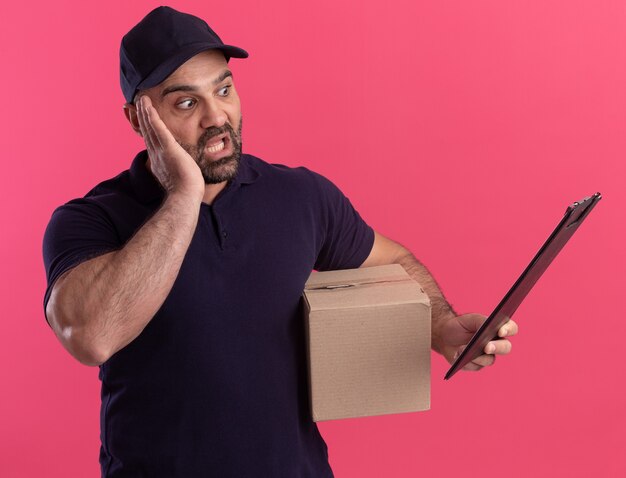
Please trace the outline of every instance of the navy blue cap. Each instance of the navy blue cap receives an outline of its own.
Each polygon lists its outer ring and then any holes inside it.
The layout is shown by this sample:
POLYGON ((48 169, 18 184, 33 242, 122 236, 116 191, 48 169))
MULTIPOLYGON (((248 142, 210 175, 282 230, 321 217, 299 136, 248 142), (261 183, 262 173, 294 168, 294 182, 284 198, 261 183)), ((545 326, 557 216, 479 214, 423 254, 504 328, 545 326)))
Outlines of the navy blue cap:
POLYGON ((217 49, 223 52, 227 61, 232 57, 247 58, 249 53, 240 48, 224 44, 220 38, 208 25, 205 21, 195 16, 177 11, 165 5, 153 10, 147 15, 123 37, 120 49, 120 79, 122 91, 127 102, 132 102, 137 92, 158 85, 185 62, 200 52, 211 49, 217 49))

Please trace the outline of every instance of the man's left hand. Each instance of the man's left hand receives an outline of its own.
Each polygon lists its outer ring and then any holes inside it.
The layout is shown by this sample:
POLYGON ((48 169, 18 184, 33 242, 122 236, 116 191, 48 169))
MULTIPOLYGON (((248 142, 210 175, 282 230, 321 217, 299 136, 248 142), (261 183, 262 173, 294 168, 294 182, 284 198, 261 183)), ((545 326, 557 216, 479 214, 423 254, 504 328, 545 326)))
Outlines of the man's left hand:
MULTIPOLYGON (((451 363, 456 359, 485 320, 486 316, 472 313, 458 316, 447 320, 441 327, 439 334, 439 338, 441 346, 441 352, 447 360, 451 363)), ((478 357, 463 367, 463 370, 470 370, 474 371, 479 370, 484 367, 492 365, 495 361, 496 355, 505 355, 510 353, 512 345, 510 341, 505 338, 517 334, 518 330, 517 324, 513 321, 509 319, 498 331, 498 335, 499 339, 493 340, 487 343, 483 350, 484 354, 478 357)))

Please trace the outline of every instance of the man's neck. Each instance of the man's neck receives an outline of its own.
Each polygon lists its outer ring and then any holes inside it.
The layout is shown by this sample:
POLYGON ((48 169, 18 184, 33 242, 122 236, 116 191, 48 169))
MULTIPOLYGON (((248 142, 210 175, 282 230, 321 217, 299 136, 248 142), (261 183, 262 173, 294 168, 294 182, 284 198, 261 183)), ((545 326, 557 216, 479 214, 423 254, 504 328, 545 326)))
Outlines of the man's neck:
POLYGON ((211 205, 214 201, 217 196, 227 185, 227 181, 216 184, 205 184, 205 191, 202 202, 207 203, 205 204, 211 205))

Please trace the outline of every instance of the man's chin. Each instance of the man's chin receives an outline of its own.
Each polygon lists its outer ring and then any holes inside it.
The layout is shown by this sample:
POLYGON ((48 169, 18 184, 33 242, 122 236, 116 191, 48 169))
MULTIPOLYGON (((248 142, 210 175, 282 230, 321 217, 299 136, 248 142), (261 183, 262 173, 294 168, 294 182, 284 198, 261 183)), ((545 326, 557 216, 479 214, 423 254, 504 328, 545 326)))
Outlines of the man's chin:
POLYGON ((229 156, 210 163, 201 168, 204 179, 206 184, 218 184, 226 181, 230 181, 236 177, 239 165, 239 157, 229 156))

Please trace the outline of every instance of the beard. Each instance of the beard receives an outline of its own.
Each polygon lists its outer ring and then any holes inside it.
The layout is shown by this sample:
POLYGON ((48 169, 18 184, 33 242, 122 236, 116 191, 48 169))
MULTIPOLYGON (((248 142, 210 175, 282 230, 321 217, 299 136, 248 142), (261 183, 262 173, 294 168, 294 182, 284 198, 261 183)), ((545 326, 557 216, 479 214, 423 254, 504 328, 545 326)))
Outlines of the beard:
POLYGON ((242 147, 241 137, 242 125, 241 119, 236 133, 231 125, 227 123, 220 127, 211 127, 206 130, 199 139, 197 145, 193 145, 177 141, 190 155, 198 165, 201 171, 206 184, 216 184, 234 179, 237 173, 240 162, 242 147), (226 132, 233 147, 233 152, 231 155, 215 160, 208 159, 205 155, 205 148, 207 143, 213 138, 226 132))

